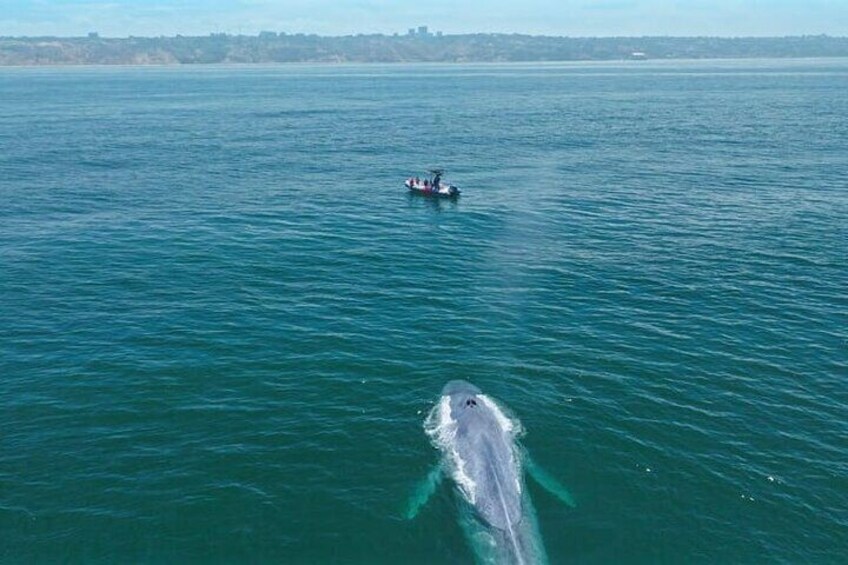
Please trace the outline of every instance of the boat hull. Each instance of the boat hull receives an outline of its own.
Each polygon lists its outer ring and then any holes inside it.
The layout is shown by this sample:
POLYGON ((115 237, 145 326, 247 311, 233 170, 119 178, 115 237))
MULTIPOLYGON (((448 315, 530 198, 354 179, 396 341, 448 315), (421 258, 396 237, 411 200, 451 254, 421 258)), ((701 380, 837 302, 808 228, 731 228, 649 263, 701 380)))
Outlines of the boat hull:
POLYGON ((412 193, 419 194, 424 196, 442 198, 457 198, 460 194, 460 190, 456 187, 452 185, 441 185, 438 189, 434 189, 430 184, 426 186, 421 183, 417 183, 406 180, 404 186, 412 193))

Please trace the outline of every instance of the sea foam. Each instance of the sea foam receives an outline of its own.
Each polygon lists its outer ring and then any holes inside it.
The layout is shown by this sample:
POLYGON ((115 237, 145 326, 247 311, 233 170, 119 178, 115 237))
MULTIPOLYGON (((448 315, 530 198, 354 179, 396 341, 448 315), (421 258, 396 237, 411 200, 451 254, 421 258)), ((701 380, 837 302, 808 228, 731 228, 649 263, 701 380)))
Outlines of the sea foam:
POLYGON ((433 407, 425 420, 424 427, 425 431, 435 446, 443 452, 446 456, 449 472, 467 500, 473 505, 476 500, 476 483, 465 471, 465 462, 460 455, 456 447, 456 440, 457 422, 452 416, 449 396, 442 396, 439 403, 433 407))

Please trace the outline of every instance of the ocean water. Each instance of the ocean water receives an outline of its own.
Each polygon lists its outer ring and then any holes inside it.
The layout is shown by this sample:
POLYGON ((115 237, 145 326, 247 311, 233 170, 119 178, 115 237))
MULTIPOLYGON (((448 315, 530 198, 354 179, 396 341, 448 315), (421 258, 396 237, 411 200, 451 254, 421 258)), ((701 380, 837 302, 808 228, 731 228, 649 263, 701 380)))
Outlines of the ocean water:
POLYGON ((473 558, 457 523, 454 496, 444 487, 412 522, 401 515, 412 490, 438 459, 421 426, 446 381, 463 377, 511 409, 527 431, 522 442, 540 465, 572 491, 578 507, 569 509, 529 482, 551 563, 845 563, 848 548, 848 59, 506 65, 323 66, 1 69, 0 83, 0 562, 469 563, 473 558), (458 201, 436 201, 405 194, 402 180, 437 165, 465 192, 458 201))

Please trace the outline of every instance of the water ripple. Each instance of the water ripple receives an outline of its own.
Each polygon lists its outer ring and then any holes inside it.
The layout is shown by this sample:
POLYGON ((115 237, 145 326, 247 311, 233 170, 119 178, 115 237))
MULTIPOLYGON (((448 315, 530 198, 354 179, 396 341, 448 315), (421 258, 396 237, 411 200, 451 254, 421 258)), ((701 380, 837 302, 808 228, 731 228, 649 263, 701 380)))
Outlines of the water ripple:
POLYGON ((420 426, 445 380, 468 377, 510 407, 527 428, 526 446, 579 500, 578 510, 568 511, 531 487, 552 562, 840 562, 845 543, 848 334, 846 135, 845 61, 612 65, 360 68, 152 69, 2 71, 4 139, 15 139, 0 156, 0 415, 0 522, 6 558, 15 561, 77 560, 335 562, 469 562, 449 494, 439 494, 415 524, 397 518, 410 488, 436 461, 420 426), (399 181, 435 163, 445 166, 466 194, 454 203, 403 194, 399 181), (451 88, 427 88, 435 78, 451 88))

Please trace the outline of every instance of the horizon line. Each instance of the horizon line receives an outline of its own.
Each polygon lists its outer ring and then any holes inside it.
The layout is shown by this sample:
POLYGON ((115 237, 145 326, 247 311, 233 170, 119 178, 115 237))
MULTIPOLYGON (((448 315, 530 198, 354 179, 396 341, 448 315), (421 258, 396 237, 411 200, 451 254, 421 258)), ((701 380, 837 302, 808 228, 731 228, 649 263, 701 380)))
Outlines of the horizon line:
POLYGON ((255 38, 270 37, 305 37, 331 39, 365 37, 378 37, 404 39, 441 39, 453 37, 483 36, 511 36, 556 39, 749 39, 789 39, 812 38, 848 39, 848 35, 831 35, 826 33, 789 35, 624 35, 554 35, 513 32, 491 32, 443 33, 437 34, 430 32, 425 34, 415 33, 360 33, 336 35, 327 35, 299 32, 291 33, 283 31, 267 30, 252 34, 220 32, 210 32, 204 35, 190 35, 182 34, 153 36, 149 35, 106 36, 92 30, 85 35, 0 35, 0 39, 146 39, 161 39, 227 37, 255 38))

